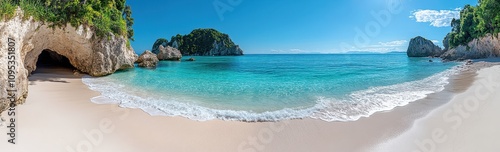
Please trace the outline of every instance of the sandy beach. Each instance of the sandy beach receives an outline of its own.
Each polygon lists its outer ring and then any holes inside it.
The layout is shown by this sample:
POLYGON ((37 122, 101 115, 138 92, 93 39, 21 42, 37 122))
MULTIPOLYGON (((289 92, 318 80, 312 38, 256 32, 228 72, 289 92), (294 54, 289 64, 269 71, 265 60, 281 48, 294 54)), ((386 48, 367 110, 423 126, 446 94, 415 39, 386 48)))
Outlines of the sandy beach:
MULTIPOLYGON (((278 122, 264 122, 254 123, 214 120, 201 122, 178 117, 151 116, 141 110, 122 108, 116 105, 92 103, 90 99, 100 94, 89 89, 81 82, 81 75, 76 77, 70 69, 38 69, 30 78, 28 102, 17 107, 17 126, 16 145, 8 144, 6 134, 6 123, 1 124, 0 131, 5 136, 0 143, 0 151, 15 152, 48 151, 53 152, 139 152, 177 151, 252 152, 262 151, 271 152, 283 151, 298 152, 313 151, 317 152, 348 151, 360 152, 369 151, 411 151, 415 152, 478 151, 486 152, 500 150, 496 143, 500 143, 500 121, 497 117, 500 113, 499 90, 500 66, 495 66, 475 72, 470 72, 452 78, 451 83, 444 91, 430 95, 426 98, 386 112, 380 112, 353 122, 328 122, 312 119, 293 120, 278 122), (465 110, 455 111, 457 105, 461 105, 465 110)), ((8 118, 5 112, 1 115, 4 119, 8 118)))
POLYGON ((500 133, 500 121, 497 117, 499 114, 498 108, 500 108, 500 97, 498 93, 500 93, 500 65, 480 70, 471 86, 464 92, 454 96, 450 102, 434 110, 424 117, 415 121, 415 123, 410 129, 399 136, 384 143, 379 145, 377 151, 391 151, 395 150, 400 151, 431 152, 468 152, 473 151, 490 152, 499 151, 500 133))

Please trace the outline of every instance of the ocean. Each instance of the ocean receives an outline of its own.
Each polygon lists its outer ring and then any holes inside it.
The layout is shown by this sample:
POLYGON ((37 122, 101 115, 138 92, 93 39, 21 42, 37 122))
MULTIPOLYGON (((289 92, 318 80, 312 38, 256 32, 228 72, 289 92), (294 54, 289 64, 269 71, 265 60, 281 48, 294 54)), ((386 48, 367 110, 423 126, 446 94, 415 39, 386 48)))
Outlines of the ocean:
POLYGON ((430 62, 428 58, 409 58, 403 53, 391 53, 387 54, 331 54, 261 55, 227 56, 195 56, 196 61, 192 62, 186 61, 161 61, 156 69, 137 68, 118 72, 109 76, 97 78, 89 77, 84 77, 82 81, 91 89, 100 92, 102 96, 91 99, 95 102, 102 103, 116 103, 123 107, 142 109, 152 115, 179 116, 201 121, 217 119, 243 121, 276 121, 292 119, 309 118, 320 119, 326 121, 353 121, 363 117, 367 117, 376 112, 392 109, 426 97, 429 94, 441 91, 448 82, 448 78, 457 73, 454 67, 460 63, 454 62, 442 62, 437 58, 430 62))

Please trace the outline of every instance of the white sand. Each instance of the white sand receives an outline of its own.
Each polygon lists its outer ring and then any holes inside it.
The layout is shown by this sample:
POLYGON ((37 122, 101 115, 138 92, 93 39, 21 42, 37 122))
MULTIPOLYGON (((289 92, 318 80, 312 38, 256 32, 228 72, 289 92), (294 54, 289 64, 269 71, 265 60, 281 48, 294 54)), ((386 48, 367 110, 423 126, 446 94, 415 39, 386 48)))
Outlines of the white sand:
POLYGON ((427 116, 416 121, 411 129, 397 137, 379 145, 378 151, 394 151, 429 152, 500 152, 500 65, 480 70, 476 79, 471 86, 464 92, 457 95, 447 104, 433 111, 427 116))
MULTIPOLYGON (((377 113, 368 118, 363 118, 354 122, 327 122, 309 119, 279 122, 251 123, 214 120, 212 121, 200 122, 178 117, 153 117, 140 110, 121 108, 115 105, 99 105, 90 102, 90 98, 95 97, 98 93, 90 90, 81 82, 81 78, 73 76, 71 72, 62 70, 39 72, 30 77, 31 83, 29 87, 30 91, 26 104, 18 107, 17 126, 17 145, 7 144, 7 136, 0 141, 0 151, 15 152, 30 152, 34 151, 49 152, 70 152, 74 151, 111 152, 134 152, 187 151, 242 152, 265 151, 273 152, 282 151, 313 151, 317 152, 348 151, 375 151, 371 148, 375 146, 382 151, 410 151, 414 138, 429 137, 431 128, 442 127, 448 134, 448 140, 437 147, 446 150, 457 145, 467 148, 482 147, 479 151, 500 150, 489 143, 499 143, 500 135, 494 128, 498 128, 500 111, 500 103, 491 102, 500 99, 500 94, 493 94, 485 100, 485 104, 464 121, 457 131, 452 131, 449 124, 442 121, 442 112, 453 104, 463 102, 458 100, 462 96, 470 96, 473 88, 479 86, 477 82, 487 75, 498 74, 500 67, 481 71, 474 86, 454 98, 451 102, 447 103, 453 90, 431 95, 427 98, 390 111, 377 113), (439 110, 431 111, 435 108, 444 104, 439 110), (414 120, 422 117, 417 122, 413 124, 414 120), (90 137, 85 136, 90 133, 90 137)), ((5 125, 0 128, 0 136, 7 132, 5 125)), ((468 148, 463 151, 476 151, 468 148)), ((8 118, 4 112, 3 117, 8 118)))

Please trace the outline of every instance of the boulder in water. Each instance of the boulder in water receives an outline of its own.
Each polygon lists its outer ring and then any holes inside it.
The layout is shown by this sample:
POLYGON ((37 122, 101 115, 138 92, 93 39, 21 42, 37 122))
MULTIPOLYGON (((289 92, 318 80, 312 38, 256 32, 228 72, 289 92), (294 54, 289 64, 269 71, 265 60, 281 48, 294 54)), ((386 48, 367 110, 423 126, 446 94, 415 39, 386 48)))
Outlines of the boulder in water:
POLYGON ((159 62, 158 58, 157 58, 156 54, 155 54, 148 50, 147 50, 141 54, 136 62, 138 63, 138 66, 142 67, 151 68, 156 67, 158 62, 159 62))

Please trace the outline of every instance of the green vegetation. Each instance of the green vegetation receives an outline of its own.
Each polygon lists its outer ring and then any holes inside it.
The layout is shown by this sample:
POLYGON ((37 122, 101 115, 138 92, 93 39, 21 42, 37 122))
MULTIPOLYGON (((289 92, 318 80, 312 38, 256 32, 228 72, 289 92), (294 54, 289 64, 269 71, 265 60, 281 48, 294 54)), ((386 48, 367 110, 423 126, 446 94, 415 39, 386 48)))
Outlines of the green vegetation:
POLYGON ((133 20, 130 6, 125 6, 125 0, 0 0, 0 19, 9 19, 13 17, 16 8, 19 6, 25 13, 24 18, 27 19, 31 16, 36 20, 50 23, 51 26, 58 26, 60 27, 69 24, 75 27, 82 25, 86 25, 90 27, 95 31, 95 35, 99 37, 107 36, 111 33, 118 35, 126 36, 128 39, 133 40, 133 28, 132 30, 133 20))
POLYGON ((185 55, 201 55, 211 50, 213 46, 214 41, 218 42, 216 43, 224 42, 226 47, 233 47, 235 46, 234 42, 230 39, 228 35, 220 32, 214 29, 195 29, 189 34, 184 36, 177 34, 176 36, 172 36, 169 45, 172 46, 174 42, 177 42, 180 51, 185 55))
POLYGON ((455 47, 459 45, 464 45, 476 38, 482 37, 489 33, 495 35, 500 33, 500 0, 479 0, 478 6, 474 6, 466 5, 460 13, 460 19, 453 19, 451 24, 452 28, 452 32, 451 32, 446 36, 449 37, 449 44, 451 48, 455 47))

